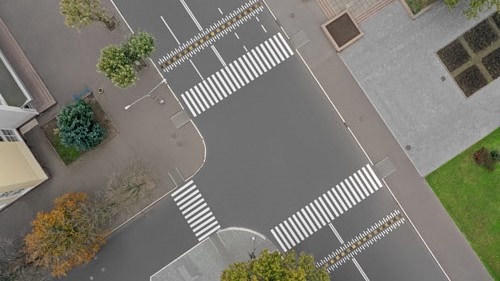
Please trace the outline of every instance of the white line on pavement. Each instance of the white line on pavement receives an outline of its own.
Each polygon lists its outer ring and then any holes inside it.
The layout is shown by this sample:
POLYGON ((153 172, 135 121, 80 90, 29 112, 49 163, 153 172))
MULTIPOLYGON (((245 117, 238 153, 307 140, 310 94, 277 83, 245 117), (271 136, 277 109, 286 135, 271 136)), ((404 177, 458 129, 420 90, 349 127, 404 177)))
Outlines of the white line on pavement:
POLYGON ((178 39, 175 34, 174 34, 172 30, 169 26, 166 21, 163 17, 164 16, 160 16, 161 19, 173 37, 177 43, 177 44, 181 44, 180 43, 178 39))

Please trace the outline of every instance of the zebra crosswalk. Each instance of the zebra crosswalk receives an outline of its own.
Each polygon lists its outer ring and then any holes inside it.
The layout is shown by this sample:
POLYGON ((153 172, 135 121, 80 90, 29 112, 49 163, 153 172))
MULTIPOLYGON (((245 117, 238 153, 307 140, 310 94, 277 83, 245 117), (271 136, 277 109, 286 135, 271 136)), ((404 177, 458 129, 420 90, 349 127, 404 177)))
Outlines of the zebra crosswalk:
POLYGON ((307 238, 363 200, 382 187, 382 183, 378 178, 370 165, 368 164, 320 196, 300 210, 270 230, 273 236, 280 246, 283 251, 287 251, 307 238))
POLYGON ((273 36, 249 51, 212 75, 183 93, 181 97, 183 101, 186 105, 193 117, 195 117, 222 100, 259 77, 293 55, 294 53, 281 33, 278 33, 273 36))
POLYGON ((210 235, 220 229, 220 225, 208 206, 203 197, 192 180, 191 180, 174 192, 171 195, 185 219, 193 231, 198 240, 201 241, 210 235))

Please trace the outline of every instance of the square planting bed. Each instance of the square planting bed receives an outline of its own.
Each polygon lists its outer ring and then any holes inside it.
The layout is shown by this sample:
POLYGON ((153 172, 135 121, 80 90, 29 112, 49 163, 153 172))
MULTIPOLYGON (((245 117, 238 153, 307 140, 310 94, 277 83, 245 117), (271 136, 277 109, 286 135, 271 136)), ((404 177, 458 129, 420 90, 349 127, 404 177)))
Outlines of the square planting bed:
POLYGON ((440 59, 467 98, 500 76, 500 15, 495 12, 484 20, 438 51, 437 54, 440 59))
POLYGON ((348 46, 358 39, 363 35, 358 26, 354 21, 349 12, 345 11, 322 25, 323 30, 338 52, 340 51, 348 46))
POLYGON ((500 48, 497 48, 497 49, 486 56, 482 59, 482 62, 485 67, 490 74, 493 80, 500 76, 500 48))
POLYGON ((475 27, 468 31, 463 35, 470 48, 476 53, 477 53, 485 49, 498 39, 497 35, 490 25, 487 20, 486 20, 475 26, 475 27))
POLYGON ((438 55, 444 64, 447 68, 449 72, 452 72, 461 66, 468 61, 469 61, 470 57, 466 50, 458 39, 457 39, 442 49, 438 51, 438 55))
POLYGON ((474 65, 468 68, 455 77, 457 83, 467 97, 471 96, 475 92, 486 85, 488 84, 478 67, 474 65))

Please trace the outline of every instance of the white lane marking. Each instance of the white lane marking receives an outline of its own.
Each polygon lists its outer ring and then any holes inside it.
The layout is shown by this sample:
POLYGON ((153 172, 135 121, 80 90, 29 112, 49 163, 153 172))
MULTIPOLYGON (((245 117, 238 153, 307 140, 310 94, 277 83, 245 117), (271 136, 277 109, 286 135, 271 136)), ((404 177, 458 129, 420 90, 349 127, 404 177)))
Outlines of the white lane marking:
POLYGON ((343 211, 347 211, 348 209, 336 191, 336 189, 334 186, 331 190, 332 192, 335 196, 338 201, 342 206, 343 207, 343 211))
POLYGON ((260 19, 257 17, 255 17, 258 23, 259 21, 260 23, 260 19))
POLYGON ((201 79, 201 80, 205 79, 203 77, 195 65, 192 61, 193 60, 189 60, 191 64, 201 79))
POLYGON ((286 248, 285 247, 279 238, 276 234, 277 233, 273 230, 275 229, 271 229, 271 232, 274 237, 279 244, 283 251, 286 251, 286 248))
POLYGON ((310 217, 315 224, 317 230, 321 229, 321 225, 314 214, 314 213, 311 209, 309 205, 308 204, 305 208, 307 211, 310 217))
POLYGON ((339 205, 333 195, 330 189, 329 191, 328 189, 327 193, 329 197, 336 207, 340 214, 340 216, 343 212, 343 210, 339 205))
POLYGON ((216 219, 214 218, 216 217, 212 216, 207 220, 202 220, 202 218, 201 218, 197 221, 194 222, 194 224, 199 224, 199 225, 195 227, 192 229, 195 233, 200 229, 210 223, 216 219), (201 224, 198 223, 202 222, 201 224))
POLYGON ((274 37, 269 40, 268 41, 273 48, 275 52, 279 57, 279 62, 281 62, 285 60, 286 59, 282 54, 280 50, 276 45, 276 44, 273 39, 274 37))
POLYGON ((191 103, 199 115, 202 112, 198 107, 196 103, 191 96, 190 92, 186 91, 185 94, 191 102, 191 103))
POLYGON ((325 222, 326 222, 325 224, 329 222, 330 220, 328 216, 326 214, 318 199, 317 198, 314 202, 314 203, 320 212, 323 217, 325 222))
POLYGON ((348 209, 352 208, 352 206, 350 202, 347 198, 342 190, 339 185, 336 185, 335 187, 337 192, 339 193, 344 201, 347 205, 348 206, 347 210, 348 209))
POLYGON ((309 234, 304 228, 302 224, 297 217, 295 213, 292 217, 295 222, 295 224, 299 227, 305 238, 306 238, 310 235, 309 234))
POLYGON ((241 75, 241 77, 245 80, 245 84, 248 84, 250 82, 246 72, 243 72, 242 68, 240 67, 241 61, 240 62, 241 56, 239 59, 234 61, 234 64, 236 68, 241 75))
POLYGON ((258 51, 257 52, 264 63, 265 63, 266 67, 262 68, 266 71, 270 69, 271 69, 271 67, 267 60, 267 59, 262 52, 259 45, 254 48, 258 51))
POLYGON ((192 87, 190 90, 189 90, 192 97, 196 100, 197 104, 200 108, 203 113, 206 110, 196 93, 194 91, 192 87))
POLYGON ((313 202, 309 205, 310 207, 313 211, 315 215, 315 217, 319 219, 319 221, 321 224, 320 223, 319 228, 320 230, 322 226, 323 227, 326 223, 316 208, 314 202, 313 202))
POLYGON ((318 199, 321 204, 322 205, 324 210, 325 210, 329 217, 329 221, 334 220, 335 216, 333 215, 328 207, 325 203, 323 199, 323 197, 319 197, 318 199))
POLYGON ((307 229, 308 233, 308 235, 306 236, 312 235, 314 233, 311 229, 308 224, 304 219, 301 213, 302 212, 297 212, 297 216, 298 216, 302 224, 300 225, 302 225, 307 229))
POLYGON ((290 225, 293 230, 299 237, 299 242, 304 240, 305 239, 304 237, 292 218, 290 218, 292 217, 288 218, 288 220, 290 224, 290 225))
POLYGON ((180 45, 180 43, 176 36, 175 35, 172 30, 169 26, 166 21, 163 17, 164 16, 160 16, 161 19, 166 26, 169 31, 174 38, 178 45, 180 45))
POLYGON ((352 204, 352 206, 355 206, 357 203, 353 198, 350 193, 346 186, 345 186, 343 182, 341 182, 340 185, 347 196, 348 196, 349 200, 351 200, 352 204))
POLYGON ((261 23, 261 26, 265 33, 267 33, 267 31, 263 25, 261 23))
MULTIPOLYGON (((173 200, 177 203, 176 204, 180 206, 182 205, 188 200, 193 197, 197 194, 199 193, 198 189, 195 189, 195 190, 183 198, 179 198, 181 199, 179 201, 175 201, 175 199, 173 200)), ((196 186, 192 186, 195 188, 196 188, 196 186)))
POLYGON ((220 227, 217 221, 215 221, 210 225, 209 225, 204 229, 198 232, 198 236, 206 231, 208 231, 204 235, 198 238, 199 241, 201 241, 213 233, 217 231, 220 227))
POLYGON ((212 75, 213 80, 220 91, 224 97, 227 97, 226 91, 224 87, 222 86, 221 85, 219 81, 220 78, 217 78, 216 74, 212 75))
POLYGON ((259 76, 263 74, 266 71, 260 70, 262 69, 260 68, 265 69, 260 61, 260 60, 257 55, 255 49, 252 49, 248 54, 250 59, 254 65, 259 74, 259 76), (255 61, 254 59, 255 56, 255 61), (257 63, 256 61, 257 59, 257 63))
POLYGON ((247 80, 247 83, 254 80, 253 73, 249 71, 249 68, 247 66, 247 62, 244 61, 243 56, 239 58, 238 57, 238 62, 241 67, 245 72, 246 75, 250 81, 247 80))
POLYGON ((284 224, 288 231, 292 236, 296 243, 296 244, 300 243, 301 240, 299 239, 298 238, 293 230, 288 223, 288 221, 286 220, 282 223, 284 224))
POLYGON ((187 99, 185 94, 181 95, 181 96, 184 102, 187 106, 189 110, 193 116, 194 117, 198 116, 197 115, 194 111, 187 99))
POLYGON ((194 183, 193 180, 190 180, 181 187, 173 192, 171 195, 173 197, 174 197, 178 194, 185 189, 189 187, 194 183))
POLYGON ((292 247, 296 245, 295 241, 292 239, 288 232, 285 228, 284 224, 282 223, 278 226, 281 228, 282 232, 288 240, 288 241, 291 246, 292 247))
MULTIPOLYGON (((192 223, 190 225, 193 229, 193 231, 195 231, 194 228, 195 227, 205 220, 210 217, 214 218, 212 212, 207 212, 209 213, 204 214, 204 216, 199 218, 200 219, 197 219, 192 223)), ((205 209, 208 210, 208 209, 209 208, 205 209)))
POLYGON ((209 208, 205 208, 202 210, 194 216, 187 220, 188 224, 189 224, 196 220, 200 217, 205 214, 212 215, 213 215, 209 208))
POLYGON ((223 66, 226 66, 226 64, 222 57, 218 51, 215 47, 216 46, 212 45, 210 46, 212 50, 223 66))
POLYGON ((370 193, 374 193, 374 191, 372 187, 365 178, 362 171, 360 170, 359 169, 357 173, 367 187, 370 192, 370 193))
POLYGON ((276 54, 274 49, 270 46, 269 41, 268 39, 267 41, 264 42, 266 43, 264 43, 267 48, 268 49, 270 54, 271 54, 273 59, 276 63, 276 65, 280 63, 280 61, 277 55, 276 54))
POLYGON ((292 50, 286 41, 283 37, 281 33, 278 33, 278 35, 283 44, 286 48, 288 51, 290 55, 293 55, 294 54, 292 50))
POLYGON ((242 88, 241 87, 238 82, 238 81, 234 75, 231 70, 227 65, 225 69, 224 69, 227 74, 230 78, 236 87, 237 89, 234 90, 234 92, 238 89, 242 88))
POLYGON ((227 75, 225 70, 227 67, 226 65, 226 68, 220 69, 220 71, 224 77, 225 79, 224 83, 225 82, 227 82, 231 88, 231 91, 228 91, 229 94, 233 94, 231 93, 237 90, 236 89, 230 79, 227 75))
POLYGON ((279 236, 281 241, 285 244, 286 248, 283 248, 286 250, 291 248, 290 244, 289 243, 281 232, 281 231, 278 226, 276 227, 275 228, 275 229, 279 236))
POLYGON ((207 78, 207 80, 210 85, 210 86, 217 96, 220 102, 223 98, 219 91, 219 90, 216 85, 215 86, 212 80, 213 74, 212 76, 207 78))
POLYGON ((370 165, 367 165, 367 167, 369 171, 372 175, 373 177, 376 181, 380 189, 383 185, 382 184, 375 173, 370 165))
POLYGON ((205 94, 200 91, 197 84, 193 88, 196 92, 198 95, 198 96, 202 101, 206 108, 206 109, 210 108, 210 107, 206 99, 205 98, 205 94))
POLYGON ((181 213, 183 214, 186 219, 190 218, 191 216, 195 214, 199 211, 204 208, 207 208, 207 205, 205 201, 203 200, 199 200, 201 201, 197 201, 196 204, 194 204, 181 213))
POLYGON ((265 44, 261 44, 259 47, 261 48, 263 53, 264 53, 267 58, 268 62, 270 62, 272 66, 271 68, 270 66, 270 69, 276 66, 276 64, 269 53, 269 52, 265 46, 265 44))
POLYGON ((222 16, 223 13, 221 9, 219 7, 218 9, 219 12, 222 16))
POLYGON ((239 35, 235 32, 234 33, 235 37, 239 40, 240 39, 239 35))
POLYGON ((286 57, 284 58, 288 58, 290 55, 287 51, 283 45, 282 41, 279 39, 277 35, 274 35, 273 38, 278 46, 279 46, 280 49, 282 54, 286 57))
POLYGON ((309 226, 311 226, 313 230, 313 233, 317 231, 319 229, 317 229, 315 224, 313 223, 308 214, 305 208, 302 208, 301 210, 302 214, 307 221, 309 226))
POLYGON ((354 174, 353 175, 353 176, 358 184, 362 189, 366 196, 368 197, 370 194, 367 190, 363 183, 361 181, 356 173, 354 174))
POLYGON ((374 190, 378 190, 378 187, 373 180, 370 174, 364 166, 362 169, 362 170, 374 189, 374 190))
POLYGON ((243 82, 243 80, 240 76, 239 72, 236 70, 235 65, 236 65, 236 61, 233 61, 229 66, 232 72, 237 79, 238 83, 242 86, 240 87, 239 88, 243 87, 246 83, 243 82))
POLYGON ((349 180, 347 179, 345 180, 344 181, 345 185, 347 186, 350 191, 354 196, 357 202, 359 203, 361 200, 356 191, 351 185, 349 180))
POLYGON ((326 201, 330 208, 334 213, 337 218, 339 215, 337 211, 334 206, 333 206, 331 201, 328 196, 326 192, 325 194, 322 195, 324 200, 326 201))
POLYGON ((337 238, 341 244, 344 244, 344 242, 340 235, 336 229, 331 222, 330 224, 329 222, 329 226, 332 231, 337 238))
POLYGON ((248 53, 248 50, 246 46, 244 44, 243 47, 246 53, 247 51, 248 53))
POLYGON ((212 99, 210 95, 206 89, 205 88, 203 84, 204 83, 199 83, 198 85, 200 90, 203 95, 204 96, 205 96, 210 104, 210 106, 213 106, 215 103, 212 99))
POLYGON ((353 176, 349 176, 348 180, 351 182, 354 187, 361 197, 361 200, 365 199, 365 195, 364 194, 359 187, 355 181, 352 177, 353 176))
POLYGON ((214 93, 212 89, 208 83, 208 78, 202 82, 203 85, 206 90, 212 98, 216 104, 217 103, 220 101, 214 93))
POLYGON ((192 12, 185 2, 184 0, 179 0, 184 7, 187 12, 199 30, 202 31, 203 29, 199 22, 198 21, 194 16, 192 12))
POLYGON ((362 276, 365 281, 369 281, 369 279, 364 271, 359 264, 355 258, 352 258, 352 260, 358 270, 362 276))
MULTIPOLYGON (((226 97, 231 94, 231 91, 228 85, 226 84, 225 79, 222 78, 224 77, 222 77, 220 72, 223 72, 221 71, 217 72, 216 74, 219 82, 220 81, 224 87, 224 89, 227 91, 224 93, 225 97, 226 97), (227 96, 226 94, 227 92, 227 96)), ((217 84, 217 79, 216 82, 217 84)))
POLYGON ((258 75, 253 65, 249 60, 248 57, 247 59, 248 54, 244 54, 246 55, 243 55, 243 58, 245 62, 245 65, 250 69, 252 73, 255 78, 255 80, 258 76, 258 75))

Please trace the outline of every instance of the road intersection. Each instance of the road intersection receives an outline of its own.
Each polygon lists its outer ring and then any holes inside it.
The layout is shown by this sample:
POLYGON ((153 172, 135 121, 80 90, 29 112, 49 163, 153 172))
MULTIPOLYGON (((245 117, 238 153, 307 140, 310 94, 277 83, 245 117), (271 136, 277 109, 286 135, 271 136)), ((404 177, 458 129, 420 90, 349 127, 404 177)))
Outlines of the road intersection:
MULTIPOLYGON (((154 249, 155 263, 141 258, 135 265, 135 273, 121 280, 136 280, 152 274, 151 264, 167 264, 197 240, 202 240, 222 227, 239 226, 253 229, 267 236, 283 251, 292 249, 314 253, 319 266, 327 266, 335 280, 448 280, 422 242, 374 168, 303 63, 263 2, 209 1, 143 1, 140 6, 131 0, 114 0, 115 4, 132 29, 149 31, 155 36, 157 49, 152 58, 163 71, 163 75, 204 136, 207 148, 207 160, 201 171, 146 217, 148 227, 157 224, 158 231, 166 236, 162 240, 148 239, 148 244, 161 243, 175 245, 163 255, 154 249), (205 36, 240 15, 255 3, 262 3, 262 10, 243 16, 237 27, 211 41, 200 41, 205 36), (166 222, 184 225, 180 227, 164 226, 166 222)), ((125 232, 116 234, 124 241, 133 235, 125 232)), ((140 231, 133 224, 134 234, 137 238, 140 231)), ((127 249, 120 249, 122 255, 127 255, 127 249)), ((85 272, 76 270, 76 277, 85 272)))

